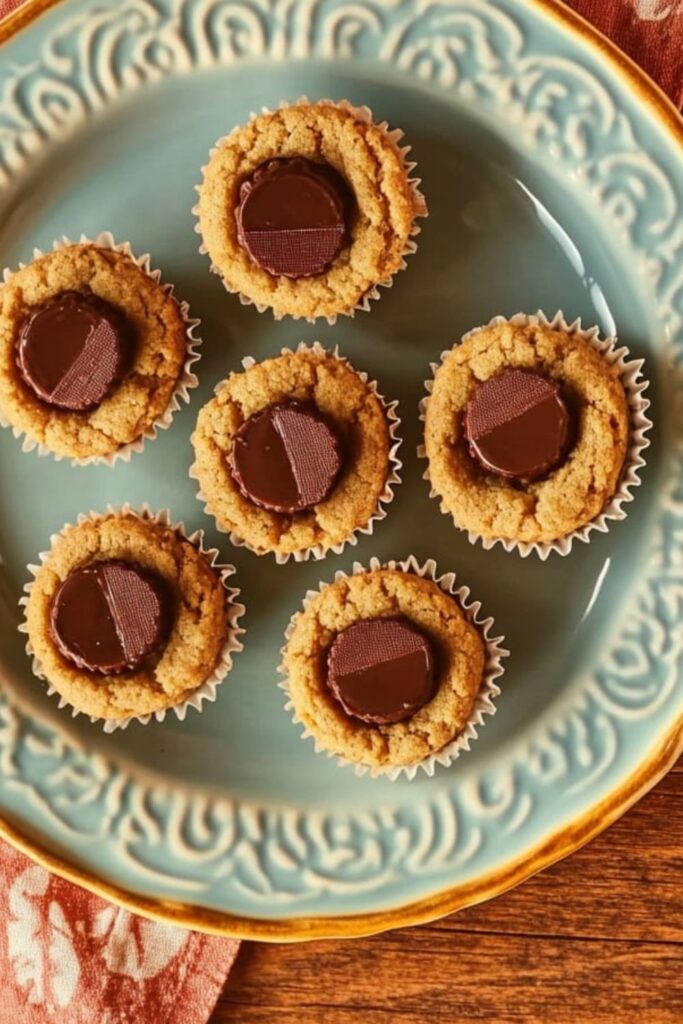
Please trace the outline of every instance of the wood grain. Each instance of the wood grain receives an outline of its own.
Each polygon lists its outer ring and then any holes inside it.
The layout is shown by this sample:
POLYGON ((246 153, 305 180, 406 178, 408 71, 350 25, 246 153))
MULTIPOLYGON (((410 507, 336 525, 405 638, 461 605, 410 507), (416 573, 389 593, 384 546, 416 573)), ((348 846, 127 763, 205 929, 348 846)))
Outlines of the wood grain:
POLYGON ((508 1024, 680 1024, 683 1020, 683 761, 628 814, 586 848, 497 899, 430 925, 347 942, 330 941, 288 946, 244 944, 210 1024, 395 1024, 448 1024, 467 1020, 508 1024))

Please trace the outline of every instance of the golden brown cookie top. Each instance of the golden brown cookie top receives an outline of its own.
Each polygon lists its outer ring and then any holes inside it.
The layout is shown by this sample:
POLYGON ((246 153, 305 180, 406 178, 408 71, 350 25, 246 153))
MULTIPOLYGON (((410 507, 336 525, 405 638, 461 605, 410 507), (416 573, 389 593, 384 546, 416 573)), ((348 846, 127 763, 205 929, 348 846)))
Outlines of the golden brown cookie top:
POLYGON ((240 293, 260 307, 271 307, 277 316, 287 315, 312 319, 352 313, 367 294, 402 268, 415 228, 415 218, 426 213, 424 201, 411 182, 401 150, 385 126, 375 125, 349 106, 323 101, 316 103, 302 103, 259 116, 221 140, 211 154, 199 192, 198 217, 204 245, 229 290, 240 293), (325 272, 309 277, 274 276, 257 264, 240 241, 235 212, 241 205, 240 191, 245 181, 270 161, 299 157, 339 173, 353 195, 353 208, 348 219, 346 243, 325 272))
POLYGON ((540 324, 527 326, 501 321, 472 332, 446 356, 437 369, 425 412, 425 450, 429 463, 429 478, 444 510, 452 515, 456 525, 486 538, 501 538, 524 542, 548 542, 564 537, 599 516, 615 492, 624 465, 629 433, 628 404, 618 370, 584 337, 540 324), (558 464, 542 478, 526 482, 487 471, 471 451, 465 433, 464 417, 469 403, 480 385, 512 369, 537 374, 559 387, 571 412, 573 423, 572 444, 557 459, 558 464))
POLYGON ((0 412, 9 424, 58 455, 79 459, 110 454, 141 436, 167 409, 182 373, 187 354, 186 325, 177 301, 126 253, 87 242, 66 246, 44 255, 17 271, 0 289, 0 412), (95 297, 117 310, 132 334, 132 352, 123 374, 103 400, 91 408, 78 411, 55 407, 42 401, 22 376, 17 363, 17 339, 31 312, 64 293, 78 293, 95 297))
POLYGON ((66 530, 54 542, 31 587, 26 612, 29 647, 40 664, 40 672, 75 709, 95 717, 118 718, 148 714, 180 703, 207 680, 213 671, 228 634, 228 596, 222 581, 206 555, 171 527, 131 514, 110 514, 100 518, 92 518, 66 530), (51 622, 54 600, 64 581, 77 569, 94 564, 120 563, 131 564, 163 582, 171 601, 172 619, 161 650, 136 671, 105 675, 80 669, 58 649, 51 622))
POLYGON ((455 598, 447 594, 432 580, 399 570, 377 569, 342 578, 319 591, 296 616, 284 651, 283 667, 295 713, 323 749, 356 763, 380 769, 415 764, 448 744, 465 727, 484 676, 485 642, 477 628, 470 622, 455 598), (435 652, 436 675, 434 696, 410 717, 392 724, 368 724, 347 714, 328 686, 326 658, 334 639, 355 622, 392 617, 411 624, 427 637, 435 652))
POLYGON ((391 438, 387 410, 371 385, 345 360, 318 347, 301 349, 255 364, 240 373, 233 373, 217 390, 216 396, 201 409, 192 439, 195 452, 194 470, 206 508, 223 529, 234 533, 257 553, 291 554, 320 545, 325 550, 348 539, 356 529, 364 527, 376 513, 389 477, 391 438), (292 400, 313 407, 326 418, 341 443, 343 465, 328 496, 313 507, 300 512, 282 513, 255 504, 241 489, 231 468, 234 439, 249 418, 279 403, 292 400))

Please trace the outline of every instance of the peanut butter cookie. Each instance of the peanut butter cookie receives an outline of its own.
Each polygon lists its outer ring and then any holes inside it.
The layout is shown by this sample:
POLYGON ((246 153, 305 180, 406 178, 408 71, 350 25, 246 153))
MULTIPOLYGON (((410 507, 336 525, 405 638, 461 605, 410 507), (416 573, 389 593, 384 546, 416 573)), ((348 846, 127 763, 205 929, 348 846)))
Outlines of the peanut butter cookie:
POLYGON ((214 270, 221 274, 227 290, 239 293, 262 310, 270 307, 277 318, 287 315, 311 319, 352 313, 405 265, 404 257, 414 250, 415 218, 426 215, 426 205, 398 143, 401 133, 373 123, 369 111, 330 101, 303 102, 256 117, 220 141, 211 153, 199 191, 198 226, 214 270))
POLYGON ((285 351, 278 357, 249 365, 242 373, 233 373, 217 390, 216 396, 201 409, 193 437, 195 463, 190 473, 199 481, 199 496, 222 529, 232 534, 232 540, 260 554, 272 552, 281 560, 293 555, 300 559, 311 554, 321 557, 385 514, 380 504, 392 498, 391 485, 398 481, 395 451, 399 443, 391 436, 397 422, 392 406, 385 406, 374 385, 344 359, 317 346, 300 346, 296 352, 285 351))
POLYGON ((182 704, 220 668, 224 673, 231 666, 226 646, 234 629, 235 606, 210 558, 173 527, 132 513, 96 516, 65 529, 56 539, 27 590, 25 630, 37 673, 48 680, 66 702, 94 718, 119 719, 145 715, 182 704))
POLYGON ((429 463, 428 477, 444 511, 452 515, 456 525, 481 537, 528 543, 558 541, 590 522, 604 510, 618 487, 629 442, 629 409, 618 366, 610 361, 580 332, 570 333, 532 317, 527 322, 496 321, 471 333, 446 356, 435 372, 432 390, 425 407, 425 453, 429 463))
POLYGON ((443 749, 468 723, 484 677, 486 646, 483 636, 454 597, 429 578, 396 569, 377 568, 340 578, 311 597, 292 621, 284 651, 282 668, 295 716, 315 738, 317 748, 378 771, 414 764, 443 749))
POLYGON ((155 425, 167 425, 177 402, 178 385, 193 386, 197 379, 184 367, 188 358, 188 325, 180 305, 152 274, 147 272, 121 247, 82 243, 64 246, 45 254, 18 270, 0 288, 0 418, 32 442, 60 457, 84 460, 109 457, 144 436, 153 436, 155 425))

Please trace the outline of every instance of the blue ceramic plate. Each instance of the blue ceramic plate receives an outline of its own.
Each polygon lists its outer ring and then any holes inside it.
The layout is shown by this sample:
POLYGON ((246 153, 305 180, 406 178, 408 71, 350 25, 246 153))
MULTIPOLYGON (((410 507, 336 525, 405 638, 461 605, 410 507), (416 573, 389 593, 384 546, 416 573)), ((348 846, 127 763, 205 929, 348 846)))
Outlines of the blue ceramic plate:
POLYGON ((682 713, 683 485, 681 435, 675 414, 683 351, 683 128, 667 102, 601 40, 549 0, 88 0, 64 0, 7 40, 0 52, 0 241, 3 264, 12 266, 59 237, 109 230, 152 258, 204 323, 199 390, 168 431, 125 466, 79 469, 22 451, 9 430, 0 435, 0 673, 0 811, 3 834, 58 870, 145 912, 228 933, 290 939, 326 934, 349 935, 427 918, 493 894, 580 844, 616 817, 667 768, 680 746, 682 713), (548 563, 471 546, 429 499, 415 451, 419 440, 418 404, 431 360, 468 329, 494 316, 539 309, 596 324, 646 359, 655 429, 643 480, 626 521, 548 563), (406 130, 431 208, 416 256, 371 312, 332 327, 273 321, 227 295, 198 252, 191 211, 199 170, 213 141, 258 108, 301 96, 347 98, 406 130), (108 736, 82 717, 72 720, 32 677, 16 625, 25 569, 57 529, 84 511, 126 501, 168 508, 190 528, 202 527, 235 565, 246 606, 246 647, 214 706, 108 736), (307 589, 359 560, 402 558, 410 553, 458 573, 494 616, 512 651, 497 711, 470 752, 451 768, 409 783, 360 779, 314 752, 284 711, 276 671, 283 629, 307 589), (405 481, 374 536, 323 563, 287 564, 232 549, 203 514, 188 476, 192 423, 213 387, 248 354, 260 358, 314 338, 339 348, 401 403, 405 481))

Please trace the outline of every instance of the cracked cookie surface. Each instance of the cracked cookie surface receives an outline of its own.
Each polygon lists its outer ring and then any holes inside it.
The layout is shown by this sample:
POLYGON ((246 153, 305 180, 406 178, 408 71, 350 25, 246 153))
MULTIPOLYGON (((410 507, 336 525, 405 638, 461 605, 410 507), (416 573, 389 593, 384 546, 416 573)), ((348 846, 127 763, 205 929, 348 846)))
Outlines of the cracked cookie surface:
POLYGON ((296 105, 258 116, 248 124, 237 128, 212 151, 199 192, 199 225, 206 249, 229 290, 241 293, 259 306, 272 308, 275 314, 312 319, 352 313, 367 293, 402 269, 416 217, 426 215, 426 204, 411 184, 400 150, 381 126, 361 121, 348 107, 322 102, 296 105), (259 166, 275 158, 298 157, 328 164, 341 174, 355 195, 356 209, 350 227, 350 244, 345 246, 325 273, 309 278, 274 277, 253 262, 238 241, 235 210, 239 203, 239 187, 259 166))
POLYGON ((27 635, 33 652, 40 662, 42 673, 71 706, 93 717, 114 719, 147 714, 182 703, 207 679, 214 669, 229 630, 227 590, 206 556, 173 528, 129 514, 87 520, 57 538, 32 585, 26 610, 27 635), (103 676, 78 669, 58 651, 50 629, 51 604, 62 581, 75 569, 90 562, 112 560, 132 561, 163 578, 174 600, 174 623, 161 653, 138 671, 103 676))
POLYGON ((308 349, 265 360, 229 377, 217 390, 217 395, 200 410, 192 441, 195 452, 195 471, 207 510, 224 530, 235 532, 252 550, 287 555, 319 545, 326 549, 346 540, 374 516, 389 473, 391 436, 384 406, 375 392, 345 360, 321 350, 308 349), (230 458, 234 436, 246 419, 263 409, 287 399, 313 403, 333 423, 342 443, 344 458, 341 473, 329 497, 310 510, 291 514, 278 513, 259 507, 242 494, 230 471, 230 458))
POLYGON ((140 437, 166 411, 179 380, 187 354, 186 326, 178 303, 126 254, 84 242, 46 253, 12 275, 0 289, 0 411, 10 425, 40 443, 56 455, 77 458, 109 455, 140 437), (94 410, 75 412, 54 408, 40 401, 24 382, 16 365, 16 336, 30 309, 65 291, 71 290, 94 294, 122 311, 135 331, 135 352, 133 364, 120 383, 94 410))
POLYGON ((341 579, 319 591, 296 617, 284 651, 283 664, 296 714, 321 747, 352 762, 383 769, 414 764, 441 749, 461 732, 466 724, 482 682, 485 663, 485 641, 477 629, 468 620, 455 598, 445 593, 435 582, 412 573, 380 568, 341 579), (326 655, 337 634, 358 620, 398 616, 406 618, 430 638, 435 650, 437 687, 434 697, 410 718, 390 725, 368 725, 347 715, 331 694, 326 681, 326 655))
POLYGON ((598 517, 614 494, 623 468, 629 437, 629 409, 618 369, 607 362, 588 340, 544 325, 514 325, 509 322, 486 326, 470 334, 446 356, 435 373, 432 392, 426 404, 424 441, 432 487, 441 500, 442 509, 451 514, 456 525, 486 538, 500 538, 523 542, 550 542, 564 537, 598 517), (525 485, 515 484, 484 472, 469 454, 461 417, 477 385, 509 368, 531 369, 560 384, 570 403, 576 420, 576 437, 565 462, 541 481, 525 485))

